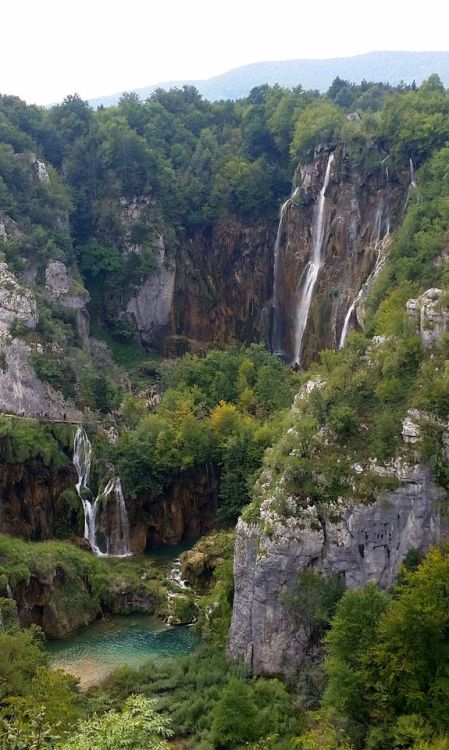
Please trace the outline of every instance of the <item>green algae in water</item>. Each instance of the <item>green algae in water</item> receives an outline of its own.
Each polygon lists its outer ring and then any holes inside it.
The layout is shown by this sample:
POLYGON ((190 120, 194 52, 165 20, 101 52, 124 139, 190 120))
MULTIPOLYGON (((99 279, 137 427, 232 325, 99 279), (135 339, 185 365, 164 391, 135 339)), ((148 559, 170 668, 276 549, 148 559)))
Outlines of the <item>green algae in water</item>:
POLYGON ((185 626, 173 628, 168 628, 155 619, 140 614, 139 616, 113 617, 107 620, 97 622, 68 639, 48 642, 46 647, 50 655, 51 666, 56 669, 62 669, 80 680, 80 686, 84 689, 100 683, 117 668, 123 666, 137 668, 149 660, 173 658, 189 653, 199 645, 199 638, 193 634, 191 628, 185 626))

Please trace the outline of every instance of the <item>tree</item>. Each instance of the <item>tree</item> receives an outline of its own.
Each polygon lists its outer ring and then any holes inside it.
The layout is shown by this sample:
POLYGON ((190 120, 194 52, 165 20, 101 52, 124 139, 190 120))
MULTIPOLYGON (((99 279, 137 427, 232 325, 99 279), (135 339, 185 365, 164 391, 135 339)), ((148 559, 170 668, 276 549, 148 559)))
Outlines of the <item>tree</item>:
POLYGON ((330 629, 325 638, 326 656, 324 667, 329 679, 323 701, 324 706, 335 709, 339 714, 361 724, 368 719, 373 700, 371 685, 373 681, 373 671, 370 666, 371 651, 375 642, 377 626, 382 615, 388 607, 388 599, 374 583, 370 583, 362 590, 348 589, 340 601, 330 629))
POLYGON ((234 750, 241 745, 258 739, 257 726, 257 714, 249 687, 236 677, 231 677, 223 690, 213 713, 212 732, 212 739, 216 748, 234 750))
POLYGON ((168 750, 169 746, 164 738, 169 738, 172 734, 169 724, 169 720, 156 712, 154 701, 141 695, 133 695, 126 700, 122 712, 110 711, 100 717, 96 715, 85 721, 81 722, 75 734, 62 746, 62 750, 168 750))

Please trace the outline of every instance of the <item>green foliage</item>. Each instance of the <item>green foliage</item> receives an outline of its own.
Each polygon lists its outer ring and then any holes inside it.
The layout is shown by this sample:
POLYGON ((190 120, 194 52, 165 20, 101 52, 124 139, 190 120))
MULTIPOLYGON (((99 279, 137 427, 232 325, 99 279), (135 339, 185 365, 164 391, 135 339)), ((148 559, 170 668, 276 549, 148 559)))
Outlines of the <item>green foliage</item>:
POLYGON ((63 744, 62 750, 169 750, 169 745, 164 738, 170 737, 172 733, 167 719, 156 712, 155 702, 139 694, 130 697, 124 702, 123 711, 110 711, 100 717, 94 716, 82 722, 73 736, 63 744))
POLYGON ((344 122, 344 112, 330 100, 323 98, 314 102, 300 114, 296 121, 291 150, 292 156, 296 156, 302 161, 310 161, 313 156, 313 149, 319 143, 324 143, 328 145, 333 145, 339 137, 341 128, 344 122))
POLYGON ((324 697, 324 705, 336 709, 338 713, 356 722, 366 721, 372 700, 370 689, 373 680, 369 666, 369 652, 375 638, 375 632, 381 616, 388 606, 388 598, 373 584, 369 584, 363 591, 348 590, 340 601, 330 630, 326 636, 327 657, 325 667, 329 680, 324 697))
POLYGON ((299 626, 305 630, 308 642, 318 642, 328 628, 338 603, 344 592, 344 583, 338 574, 333 574, 327 577, 312 570, 304 570, 299 574, 297 584, 294 591, 285 596, 285 601, 296 617, 299 626))
POLYGON ((57 469, 64 468, 70 465, 71 461, 70 457, 73 440, 73 427, 69 425, 57 425, 38 423, 34 420, 18 419, 5 417, 0 420, 0 455, 3 462, 9 464, 30 462, 36 459, 41 460, 44 465, 57 469))
POLYGON ((204 646, 191 655, 170 662, 166 660, 162 663, 151 663, 138 670, 120 668, 103 686, 101 694, 106 694, 106 700, 120 703, 129 695, 136 692, 149 697, 157 698, 160 711, 170 717, 175 737, 187 737, 189 746, 196 750, 212 747, 237 747, 245 744, 246 738, 258 739, 272 735, 282 735, 289 739, 299 732, 300 719, 295 709, 293 699, 282 682, 276 679, 248 680, 241 667, 227 661, 222 648, 204 646), (238 694, 245 703, 242 708, 235 698, 238 694))
POLYGON ((213 718, 211 735, 215 747, 222 749, 228 748, 232 749, 257 739, 257 715, 256 708, 253 702, 250 687, 235 677, 231 677, 228 683, 224 688, 213 712, 213 718))
POLYGON ((144 492, 156 498, 178 472, 190 470, 204 470, 204 465, 215 464, 220 474, 220 520, 226 524, 235 522, 242 507, 249 502, 251 477, 260 465, 264 450, 277 430, 273 417, 290 403, 295 379, 278 360, 258 345, 245 349, 228 348, 222 351, 212 351, 202 358, 187 355, 175 361, 164 362, 159 368, 161 384, 165 388, 160 405, 149 415, 142 414, 135 399, 127 398, 123 406, 123 415, 131 428, 123 433, 116 448, 116 462, 127 492, 132 498, 144 492))

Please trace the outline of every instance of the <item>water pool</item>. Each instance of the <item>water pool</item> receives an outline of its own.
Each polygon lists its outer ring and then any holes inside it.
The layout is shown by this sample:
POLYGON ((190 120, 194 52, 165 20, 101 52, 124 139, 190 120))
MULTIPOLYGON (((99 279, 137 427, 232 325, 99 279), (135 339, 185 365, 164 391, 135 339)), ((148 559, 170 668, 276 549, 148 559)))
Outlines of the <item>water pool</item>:
POLYGON ((137 668, 149 660, 161 659, 185 655, 195 649, 199 643, 199 638, 193 634, 190 627, 169 628, 153 617, 142 615, 134 616, 115 616, 106 620, 98 621, 67 639, 47 642, 46 647, 50 655, 51 666, 56 669, 62 669, 80 680, 80 686, 85 689, 100 683, 119 666, 127 666, 137 668))

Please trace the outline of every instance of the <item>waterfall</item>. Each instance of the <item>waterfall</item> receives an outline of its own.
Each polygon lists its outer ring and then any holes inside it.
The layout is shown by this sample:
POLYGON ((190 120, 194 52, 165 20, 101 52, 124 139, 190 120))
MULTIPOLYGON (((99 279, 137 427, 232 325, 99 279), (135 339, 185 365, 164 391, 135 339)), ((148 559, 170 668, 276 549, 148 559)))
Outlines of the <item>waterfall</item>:
POLYGON ((116 476, 111 479, 103 490, 94 501, 89 485, 92 456, 92 446, 84 429, 80 425, 77 429, 74 440, 73 463, 77 472, 78 478, 76 489, 82 503, 84 514, 84 537, 88 540, 93 551, 98 556, 104 556, 111 555, 120 557, 129 556, 131 553, 129 545, 129 523, 120 478, 116 476), (115 512, 116 516, 112 531, 106 534, 106 552, 102 551, 97 542, 97 517, 103 506, 107 503, 107 516, 110 517, 109 498, 113 494, 115 501, 115 512))
POLYGON ((271 347, 274 354, 281 356, 285 355, 282 345, 282 335, 283 331, 282 318, 283 303, 282 294, 282 286, 280 282, 280 248, 285 214, 291 199, 290 197, 281 207, 278 228, 275 242, 274 251, 273 291, 273 329, 271 347))
POLYGON ((323 185, 320 192, 316 208, 312 236, 313 241, 312 250, 312 256, 304 270, 299 283, 300 293, 300 297, 296 315, 295 336, 295 362, 299 364, 300 360, 304 333, 307 323, 313 293, 320 269, 323 264, 322 249, 324 237, 325 219, 325 194, 329 183, 331 167, 334 158, 334 154, 330 153, 328 160, 323 185))
POLYGON ((110 479, 104 490, 96 499, 94 506, 105 501, 113 494, 115 501, 115 510, 116 516, 115 523, 111 532, 107 537, 107 543, 106 554, 118 557, 126 557, 131 555, 129 539, 129 524, 123 492, 120 477, 117 476, 110 479))
POLYGON ((404 213, 408 206, 412 192, 417 186, 415 174, 414 164, 411 158, 409 159, 410 181, 409 186, 404 207, 404 213))
POLYGON ((412 187, 416 187, 416 183, 414 165, 412 158, 409 159, 410 177, 410 186, 412 187))
POLYGON ((187 581, 182 578, 182 564, 180 558, 176 558, 173 562, 173 565, 168 576, 168 580, 173 582, 183 590, 189 590, 190 586, 187 581))
POLYGON ((344 347, 349 329, 349 325, 357 303, 361 295, 363 287, 359 291, 359 292, 356 298, 355 298, 350 306, 345 318, 341 334, 338 348, 341 349, 344 347))
POLYGON ((375 246, 378 244, 381 238, 383 219, 383 207, 384 209, 383 197, 381 197, 378 207, 377 206, 371 239, 375 246))
POLYGON ((384 241, 388 238, 389 232, 389 226, 381 242, 377 243, 378 252, 375 265, 370 275, 360 289, 357 295, 350 306, 345 318, 341 334, 338 348, 340 349, 344 348, 349 329, 350 323, 358 303, 381 270, 384 264, 386 257, 386 249, 389 245, 384 241))

